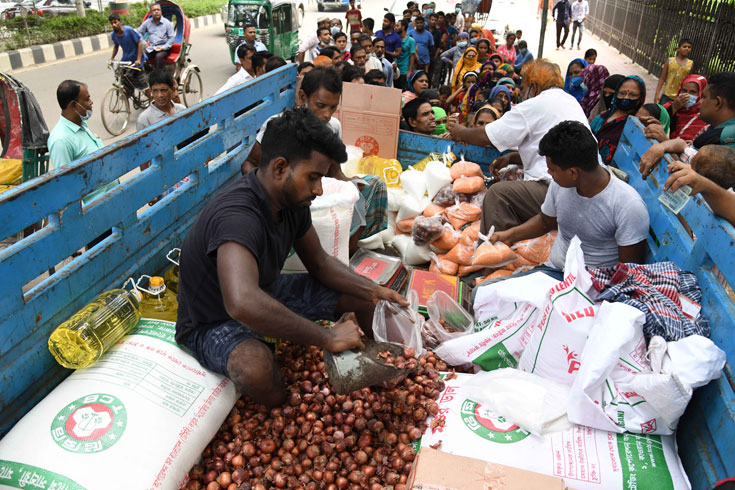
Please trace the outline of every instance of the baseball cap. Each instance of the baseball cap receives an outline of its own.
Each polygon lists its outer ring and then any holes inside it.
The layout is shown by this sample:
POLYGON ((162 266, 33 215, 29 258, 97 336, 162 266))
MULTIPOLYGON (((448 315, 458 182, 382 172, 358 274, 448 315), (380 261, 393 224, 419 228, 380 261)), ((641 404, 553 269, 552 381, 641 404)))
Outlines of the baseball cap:
POLYGON ((317 23, 326 22, 324 21, 328 21, 331 19, 327 16, 321 16, 317 18, 317 23))

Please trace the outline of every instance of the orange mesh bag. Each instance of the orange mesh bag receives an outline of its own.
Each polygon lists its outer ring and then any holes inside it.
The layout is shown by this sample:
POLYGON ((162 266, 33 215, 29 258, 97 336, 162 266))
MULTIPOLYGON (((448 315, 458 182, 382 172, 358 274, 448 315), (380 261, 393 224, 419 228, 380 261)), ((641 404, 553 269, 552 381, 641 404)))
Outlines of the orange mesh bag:
POLYGON ((484 178, 476 176, 466 177, 468 176, 463 176, 453 181, 452 190, 457 193, 466 194, 475 194, 485 189, 484 178))
POLYGON ((478 220, 463 229, 461 237, 460 242, 465 245, 473 245, 477 242, 480 229, 480 221, 478 220))
POLYGON ((472 265, 473 256, 475 251, 474 247, 462 245, 463 244, 458 243, 445 256, 446 260, 450 260, 460 265, 467 266, 472 265))
POLYGON ((484 178, 480 165, 472 162, 462 161, 457 161, 450 169, 450 175, 453 180, 457 180, 463 176, 468 177, 472 177, 474 176, 484 178))
POLYGON ((396 233, 403 234, 411 234, 413 225, 414 217, 406 219, 396 222, 396 233))
POLYGON ((482 213, 481 208, 471 203, 462 202, 464 203, 457 202, 455 205, 447 209, 447 218, 449 222, 454 228, 458 230, 464 225, 478 220, 482 213))
MULTIPOLYGON (((517 261, 518 257, 505 243, 501 242, 491 243, 488 236, 479 234, 479 237, 483 242, 476 250, 473 260, 472 265, 479 265, 489 267, 498 268, 511 263, 517 261)), ((492 227, 488 234, 489 236, 495 231, 492 227)))
POLYGON ((461 234, 452 228, 451 224, 444 224, 444 230, 442 235, 436 240, 431 244, 438 249, 445 250, 449 250, 456 246, 459 241, 461 234))
POLYGON ((484 278, 477 278, 475 281, 475 286, 492 279, 495 279, 500 277, 504 277, 512 275, 512 272, 504 269, 501 269, 494 272, 488 276, 484 278))
POLYGON ((479 266, 471 265, 469 266, 459 266, 457 274, 457 276, 462 277, 464 277, 470 274, 483 269, 486 267, 484 266, 479 266))
POLYGON ((511 248, 520 256, 535 264, 542 264, 548 260, 552 247, 557 235, 557 231, 552 231, 537 238, 522 241, 515 243, 511 248))
POLYGON ((445 213, 446 209, 445 207, 437 205, 438 204, 430 204, 424 209, 423 214, 424 217, 433 217, 445 213))
POLYGON ((451 261, 446 259, 446 254, 440 254, 438 255, 432 252, 430 254, 431 258, 431 262, 429 270, 433 272, 449 275, 456 275, 459 267, 457 263, 451 261))

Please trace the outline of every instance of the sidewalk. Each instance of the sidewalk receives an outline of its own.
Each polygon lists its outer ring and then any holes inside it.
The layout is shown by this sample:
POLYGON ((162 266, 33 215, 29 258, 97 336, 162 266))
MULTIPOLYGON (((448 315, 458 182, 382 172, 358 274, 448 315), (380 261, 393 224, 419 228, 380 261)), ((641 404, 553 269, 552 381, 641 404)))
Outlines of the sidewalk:
MULTIPOLYGON (((0 72, 10 72, 14 70, 80 56, 101 50, 106 50, 112 47, 110 32, 82 38, 67 40, 51 44, 40 45, 0 53, 0 72)), ((224 22, 221 14, 213 14, 189 19, 193 29, 224 22)))
MULTIPOLYGON (((562 50, 556 51, 556 25, 549 15, 544 41, 544 48, 543 53, 545 58, 559 65, 563 77, 565 76, 568 64, 575 58, 583 58, 586 50, 590 48, 596 49, 598 53, 596 64, 604 65, 611 74, 638 75, 645 81, 647 94, 646 101, 652 102, 658 80, 658 74, 650 74, 641 66, 633 63, 630 59, 591 34, 589 30, 585 30, 581 45, 581 50, 573 49, 562 50)), ((530 52, 537 58, 540 35, 541 20, 536 18, 537 0, 516 0, 515 5, 518 11, 515 20, 509 20, 510 28, 514 31, 520 28, 523 32, 523 37, 528 43, 530 52)), ((568 49, 570 45, 571 34, 571 28, 566 44, 568 49)), ((498 44, 505 40, 497 39, 498 44)))

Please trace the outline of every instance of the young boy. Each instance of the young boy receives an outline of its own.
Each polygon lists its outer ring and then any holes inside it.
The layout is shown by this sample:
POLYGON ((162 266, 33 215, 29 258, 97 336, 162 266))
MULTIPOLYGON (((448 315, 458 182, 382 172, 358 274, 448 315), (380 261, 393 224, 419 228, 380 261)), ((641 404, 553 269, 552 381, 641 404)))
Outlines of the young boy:
POLYGON ((689 59, 689 55, 692 49, 692 42, 688 39, 681 39, 678 46, 677 52, 675 57, 668 58, 663 68, 655 94, 654 101, 661 104, 675 100, 682 82, 685 77, 692 73, 693 60, 689 59))
MULTIPOLYGON (((548 170, 553 179, 539 214, 522 224, 493 235, 491 241, 502 241, 508 244, 542 235, 556 228, 560 231, 545 266, 557 270, 556 274, 563 269, 569 241, 576 235, 580 238, 587 267, 595 268, 615 265, 619 262, 643 263, 649 226, 649 216, 643 200, 632 187, 611 175, 608 170, 599 164, 595 137, 585 125, 576 121, 563 121, 552 128, 540 141, 539 154, 546 157, 548 170)), ((552 275, 556 272, 547 270, 552 275)))
POLYGON ((597 52, 595 49, 591 48, 587 49, 584 56, 584 60, 589 64, 587 65, 591 65, 595 64, 597 56, 597 52))
POLYGON ((352 33, 361 31, 362 21, 362 15, 360 10, 356 8, 355 4, 355 0, 349 0, 349 8, 346 13, 346 21, 350 28, 350 32, 352 33))

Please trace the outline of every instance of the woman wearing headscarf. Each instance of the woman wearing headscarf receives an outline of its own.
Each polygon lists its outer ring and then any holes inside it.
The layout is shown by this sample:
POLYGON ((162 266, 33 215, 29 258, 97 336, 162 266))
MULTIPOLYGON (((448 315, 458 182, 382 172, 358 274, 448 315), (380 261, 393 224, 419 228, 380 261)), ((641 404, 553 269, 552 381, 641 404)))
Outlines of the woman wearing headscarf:
POLYGON ((564 90, 571 95, 580 103, 586 92, 586 87, 584 87, 581 75, 583 69, 587 67, 588 63, 584 60, 578 57, 569 63, 566 74, 564 90))
POLYGON ((604 163, 608 166, 612 164, 615 151, 617 147, 625 125, 629 116, 635 115, 640 108, 645 103, 646 91, 645 82, 638 76, 630 75, 625 77, 618 85, 612 99, 610 109, 596 117, 589 125, 598 140, 599 151, 604 163))
POLYGON ((469 72, 476 72, 481 68, 482 64, 478 61, 477 56, 478 53, 476 48, 472 47, 468 47, 465 51, 462 57, 455 66, 454 70, 452 86, 452 91, 455 92, 462 86, 464 75, 469 72))
POLYGON ((512 95, 510 91, 506 86, 502 85, 497 85, 492 89, 490 94, 490 98, 494 98, 496 97, 503 100, 505 106, 503 111, 507 112, 511 110, 511 105, 512 95))
POLYGON ((668 112, 663 105, 659 104, 649 103, 643 105, 637 112, 635 115, 639 118, 644 125, 647 125, 644 118, 654 118, 656 121, 651 122, 661 125, 665 135, 669 138, 670 130, 670 117, 668 112))
POLYGON ((457 110, 461 111, 461 106, 469 89, 477 82, 478 74, 476 71, 467 71, 462 78, 462 84, 447 98, 446 103, 450 105, 450 109, 453 105, 457 110))
POLYGON ((489 56, 489 60, 493 62, 496 68, 502 65, 506 62, 503 56, 496 52, 489 56))
POLYGON ((604 80, 598 103, 593 108, 588 117, 588 121, 592 121, 600 114, 608 110, 611 106, 613 96, 619 83, 625 78, 624 75, 618 74, 613 74, 604 80))
POLYGON ((511 103, 515 104, 520 102, 520 92, 518 89, 517 85, 514 80, 509 77, 504 77, 499 79, 495 86, 506 86, 511 94, 511 103))
POLYGON ((583 69, 581 75, 583 84, 587 86, 587 91, 582 99, 580 103, 585 113, 588 117, 597 103, 599 102, 604 81, 608 78, 609 72, 605 66, 593 64, 588 66, 583 69))
POLYGON ((480 91, 489 89, 494 86, 492 79, 496 66, 493 61, 489 60, 482 64, 479 77, 476 83, 470 87, 466 94, 461 106, 462 108, 460 115, 460 123, 466 121, 470 113, 473 109, 477 95, 480 91))
POLYGON ((425 90, 429 87, 429 81, 428 76, 424 70, 416 70, 407 77, 408 89, 402 93, 402 107, 408 102, 418 97, 425 90))
POLYGON ((478 39, 476 47, 478 51, 478 62, 483 63, 489 59, 489 56, 492 51, 492 47, 488 39, 482 38, 478 39))
POLYGON ((707 124, 699 117, 701 97, 707 82, 705 77, 700 75, 688 75, 682 82, 675 100, 664 104, 672 120, 671 138, 680 138, 686 140, 693 140, 706 128, 707 124))

